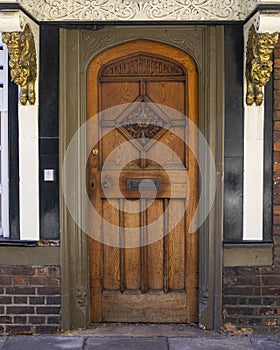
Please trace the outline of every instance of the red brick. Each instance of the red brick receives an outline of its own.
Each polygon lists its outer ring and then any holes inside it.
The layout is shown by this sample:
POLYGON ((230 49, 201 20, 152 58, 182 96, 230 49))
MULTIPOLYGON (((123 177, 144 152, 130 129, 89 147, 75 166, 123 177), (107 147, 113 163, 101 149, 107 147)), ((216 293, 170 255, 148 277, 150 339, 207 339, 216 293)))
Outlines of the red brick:
POLYGON ((279 205, 280 203, 280 194, 274 194, 273 197, 273 203, 277 205, 279 205))
POLYGON ((58 278, 48 278, 47 280, 47 284, 49 285, 58 286, 60 285, 60 279, 58 278))
POLYGON ((41 296, 31 296, 30 295, 29 300, 30 305, 38 305, 42 304, 41 305, 45 304, 45 297, 41 296))
POLYGON ((50 306, 46 306, 42 307, 38 307, 36 308, 38 316, 40 314, 46 314, 53 315, 60 314, 60 307, 52 306, 48 307, 50 306))
POLYGON ((257 269, 260 275, 280 275, 280 269, 278 269, 274 267, 261 267, 257 268, 257 269))
POLYGON ((274 244, 276 247, 280 247, 280 235, 274 235, 273 238, 274 244))
POLYGON ((262 276, 262 280, 264 285, 267 286, 276 286, 280 285, 280 276, 262 276))
POLYGON ((30 280, 30 285, 34 285, 33 286, 37 285, 42 286, 42 285, 46 285, 46 283, 47 279, 44 277, 31 277, 30 280))
POLYGON ((274 51, 274 56, 276 57, 280 57, 280 49, 277 45, 274 51))
POLYGON ((13 324, 26 324, 27 322, 27 317, 25 316, 14 316, 14 320, 13 324))
POLYGON ((14 285, 28 285, 29 283, 29 278, 25 277, 14 277, 13 279, 14 285))
POLYGON ((280 80, 274 80, 274 89, 280 90, 280 80))
POLYGON ((275 142, 274 145, 274 151, 280 151, 280 142, 275 142))
POLYGON ((49 286, 47 287, 38 287, 38 295, 60 295, 61 293, 61 289, 59 287, 49 286))
POLYGON ((4 305, 11 304, 12 302, 12 298, 9 296, 0 296, 0 304, 4 305))
POLYGON ((14 276, 21 276, 19 277, 27 276, 31 276, 35 275, 35 269, 33 267, 29 266, 15 266, 11 267, 11 274, 14 276))
POLYGON ((274 90, 273 96, 274 94, 274 100, 279 100, 280 98, 280 91, 278 90, 274 90))
POLYGON ((16 297, 15 295, 14 300, 14 304, 27 304, 27 297, 16 297))
POLYGON ((0 323, 3 324, 8 324, 12 323, 12 317, 10 316, 4 315, 6 316, 0 316, 0 323))
POLYGON ((6 294, 11 295, 35 295, 35 287, 28 286, 24 286, 24 287, 19 286, 17 287, 10 287, 6 288, 6 294))
POLYGON ((48 317, 48 324, 53 324, 60 325, 60 318, 58 317, 50 316, 52 317, 48 317))
POLYGON ((22 315, 27 314, 34 314, 34 307, 32 306, 8 306, 7 309, 7 314, 18 314, 22 315))
POLYGON ((275 69, 274 67, 274 77, 275 81, 276 79, 280 79, 280 69, 275 69))
POLYGON ((11 285, 12 283, 12 278, 8 276, 0 276, 0 285, 11 285))
POLYGON ((274 216, 273 219, 273 224, 276 225, 280 225, 280 216, 274 216))
POLYGON ((31 335, 35 332, 34 327, 25 325, 17 326, 19 325, 9 325, 5 327, 5 329, 6 333, 10 335, 31 335))
POLYGON ((280 215, 280 206, 275 205, 273 208, 273 211, 274 215, 280 215))
POLYGON ((45 317, 43 316, 30 316, 29 319, 29 323, 32 324, 44 324, 45 322, 45 317))
POLYGON ((59 277, 60 275, 60 270, 58 266, 50 266, 46 267, 41 267, 36 269, 36 272, 37 276, 46 276, 59 277))
POLYGON ((39 334, 55 334, 59 332, 60 331, 60 327, 58 326, 49 325, 47 326, 41 325, 43 326, 36 326, 36 333, 39 334))
POLYGON ((274 61, 274 65, 275 69, 280 68, 280 58, 275 58, 274 61))
POLYGON ((48 297, 47 298, 47 305, 60 305, 61 303, 61 297, 59 296, 50 296, 48 297))
POLYGON ((280 163, 274 163, 273 168, 274 173, 279 173, 278 176, 280 176, 280 163))
POLYGON ((280 140, 280 131, 275 131, 274 134, 274 142, 278 142, 277 141, 279 142, 280 140))

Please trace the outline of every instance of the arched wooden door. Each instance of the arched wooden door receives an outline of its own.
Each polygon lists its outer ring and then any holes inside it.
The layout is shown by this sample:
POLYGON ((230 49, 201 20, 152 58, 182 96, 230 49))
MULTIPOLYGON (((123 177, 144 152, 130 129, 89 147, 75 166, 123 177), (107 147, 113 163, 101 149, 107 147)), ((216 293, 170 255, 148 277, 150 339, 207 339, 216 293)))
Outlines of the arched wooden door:
POLYGON ((194 322, 198 320, 198 234, 187 232, 197 204, 198 192, 198 169, 195 157, 186 145, 193 136, 188 134, 186 117, 179 118, 170 112, 163 111, 157 104, 170 107, 184 114, 197 125, 198 119, 198 79, 196 65, 190 56, 179 49, 160 43, 142 40, 138 40, 117 46, 101 53, 89 63, 87 74, 87 119, 94 118, 88 133, 88 145, 98 150, 91 154, 88 161, 88 170, 90 186, 89 194, 91 201, 103 218, 104 223, 96 222, 94 218, 89 218, 90 229, 97 231, 95 237, 107 234, 105 222, 111 222, 115 227, 111 233, 121 243, 124 228, 132 227, 139 231, 139 247, 127 248, 106 245, 89 238, 89 258, 91 301, 91 322, 194 322), (144 189, 148 196, 139 200, 139 185, 143 178, 150 181, 141 183, 144 187, 152 182, 157 190, 155 200, 149 199, 149 188, 144 189), (158 219, 156 229, 162 238, 146 246, 143 237, 149 237, 149 224, 158 219), (129 104, 127 108, 119 113, 106 114, 96 117, 97 113, 122 104, 129 104), (115 153, 101 183, 100 176, 107 158, 116 149, 115 153), (183 172, 187 172, 190 187, 187 209, 183 210, 186 203, 186 186, 183 172), (92 136, 99 137, 108 131, 112 130, 96 145, 91 144, 92 136), (177 212, 182 211, 184 212, 178 224, 170 230, 177 212), (162 144, 172 151, 168 156, 160 148, 162 144), (168 170, 175 173, 172 184, 168 176, 168 170), (116 189, 119 185, 124 198, 119 198, 116 189), (126 154, 132 155, 133 160, 126 164, 126 154), (184 165, 184 171, 178 165, 178 158, 184 165), (149 121, 156 121, 157 126, 149 125, 149 121), (163 215, 169 205, 170 210, 168 215, 163 215), (134 142, 137 137, 146 138, 134 142), (119 175, 117 168, 123 168, 119 175), (125 141, 125 149, 120 148, 125 141), (137 206, 138 210, 129 210, 137 206), (106 187, 107 195, 103 194, 106 187), (171 186, 175 188, 172 193, 171 186))

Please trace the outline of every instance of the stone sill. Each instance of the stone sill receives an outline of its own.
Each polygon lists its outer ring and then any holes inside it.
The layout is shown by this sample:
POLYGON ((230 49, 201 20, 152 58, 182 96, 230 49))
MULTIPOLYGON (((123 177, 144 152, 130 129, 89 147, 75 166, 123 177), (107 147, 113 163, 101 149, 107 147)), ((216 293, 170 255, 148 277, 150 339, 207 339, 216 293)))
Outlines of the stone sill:
POLYGON ((0 265, 21 265, 32 266, 56 265, 60 265, 60 247, 53 247, 47 246, 43 247, 35 246, 37 247, 32 246, 28 247, 20 246, 0 246, 0 265))
POLYGON ((232 243, 224 243, 223 257, 224 267, 247 266, 271 266, 273 263, 273 242, 254 242, 232 243))

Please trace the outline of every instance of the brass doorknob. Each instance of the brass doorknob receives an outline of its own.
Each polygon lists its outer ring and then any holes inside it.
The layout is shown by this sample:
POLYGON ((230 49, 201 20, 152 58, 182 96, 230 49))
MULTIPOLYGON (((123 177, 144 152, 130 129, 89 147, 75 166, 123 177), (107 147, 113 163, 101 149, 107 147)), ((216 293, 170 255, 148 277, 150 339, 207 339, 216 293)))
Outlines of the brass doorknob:
POLYGON ((94 148, 92 150, 92 154, 95 155, 97 155, 99 153, 98 149, 94 148))

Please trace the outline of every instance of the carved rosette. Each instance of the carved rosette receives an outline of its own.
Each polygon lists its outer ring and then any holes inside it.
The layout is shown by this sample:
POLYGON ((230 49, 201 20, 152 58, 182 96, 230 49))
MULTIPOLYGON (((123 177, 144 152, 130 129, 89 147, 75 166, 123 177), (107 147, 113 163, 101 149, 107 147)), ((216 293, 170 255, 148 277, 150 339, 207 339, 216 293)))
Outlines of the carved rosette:
POLYGON ((151 109, 149 105, 145 103, 136 104, 136 108, 130 112, 128 116, 127 116, 122 120, 123 128, 130 134, 133 139, 137 139, 141 146, 145 147, 149 141, 155 137, 162 129, 167 126, 167 123, 161 117, 161 116, 151 109))
POLYGON ((247 105, 253 105, 254 103, 259 107, 263 102, 263 88, 269 80, 273 69, 273 63, 271 59, 272 54, 276 44, 278 41, 278 33, 256 33, 254 25, 252 25, 249 32, 247 47, 246 70, 247 88, 246 101, 247 105))
POLYGON ((31 105, 35 105, 35 83, 37 75, 37 65, 35 44, 33 34, 28 24, 27 24, 23 32, 12 32, 2 33, 2 41, 7 45, 10 58, 9 65, 11 69, 11 80, 21 87, 20 98, 20 102, 22 105, 26 105, 28 101, 31 105))

